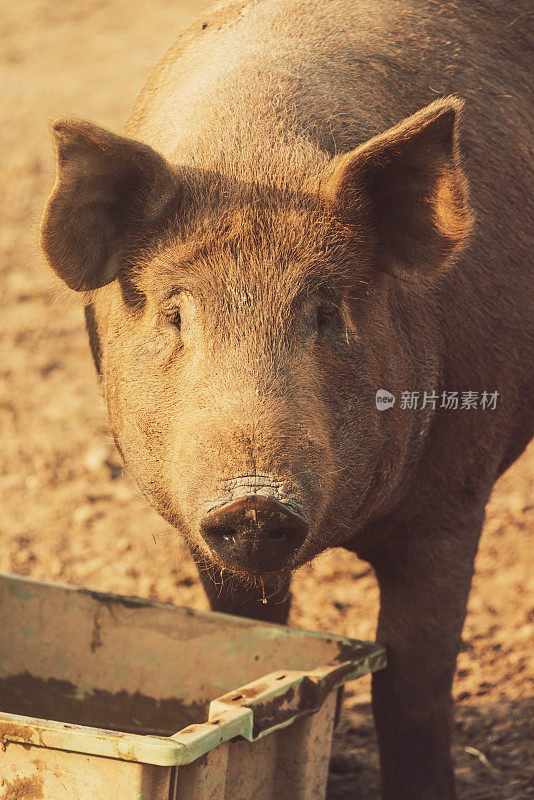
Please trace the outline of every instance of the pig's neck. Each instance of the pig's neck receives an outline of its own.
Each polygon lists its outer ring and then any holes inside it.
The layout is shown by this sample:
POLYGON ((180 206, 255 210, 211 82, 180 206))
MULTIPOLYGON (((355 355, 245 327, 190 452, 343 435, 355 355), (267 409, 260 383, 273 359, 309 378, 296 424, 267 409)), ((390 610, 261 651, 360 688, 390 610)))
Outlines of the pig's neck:
POLYGON ((193 111, 186 124, 181 119, 174 127, 174 141, 164 154, 173 164, 206 173, 215 173, 236 183, 265 185, 272 188, 296 190, 319 174, 327 164, 328 156, 319 146, 314 132, 299 123, 296 113, 285 97, 273 97, 266 86, 247 87, 245 96, 233 97, 234 93, 230 88, 223 104, 210 101, 216 98, 207 98, 207 108, 193 111), (228 113, 228 106, 235 108, 234 113, 228 113), (252 99, 256 89, 255 104, 252 99), (265 98, 257 97, 264 92, 265 98))
POLYGON ((301 185, 319 174, 338 147, 349 149, 376 132, 370 109, 356 111, 353 95, 350 100, 332 96, 329 76, 306 70, 302 74, 291 65, 277 64, 270 53, 259 70, 256 58, 251 67, 243 63, 246 59, 219 59, 216 64, 187 75, 187 80, 176 73, 168 86, 161 85, 141 95, 127 127, 128 134, 147 143, 160 152, 175 166, 221 175, 232 180, 298 190, 301 185))

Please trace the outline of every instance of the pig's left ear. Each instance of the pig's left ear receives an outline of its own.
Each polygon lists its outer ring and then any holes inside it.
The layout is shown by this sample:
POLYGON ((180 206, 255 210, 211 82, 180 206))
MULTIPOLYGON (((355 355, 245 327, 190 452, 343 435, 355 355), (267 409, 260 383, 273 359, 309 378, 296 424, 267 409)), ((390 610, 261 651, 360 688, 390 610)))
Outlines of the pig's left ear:
POLYGON ((460 165, 457 142, 457 118, 463 103, 452 96, 433 103, 384 133, 373 138, 350 153, 334 159, 321 185, 321 195, 347 224, 371 230, 376 249, 375 260, 379 268, 405 279, 431 278, 434 273, 450 264, 463 246, 472 226, 472 216, 468 203, 467 182, 460 165))
POLYGON ((53 131, 57 152, 57 169, 56 182, 45 208, 41 230, 41 245, 53 270, 72 290, 83 291, 99 288, 114 280, 133 240, 158 223, 179 195, 179 184, 164 158, 146 145, 81 120, 56 121, 53 131))

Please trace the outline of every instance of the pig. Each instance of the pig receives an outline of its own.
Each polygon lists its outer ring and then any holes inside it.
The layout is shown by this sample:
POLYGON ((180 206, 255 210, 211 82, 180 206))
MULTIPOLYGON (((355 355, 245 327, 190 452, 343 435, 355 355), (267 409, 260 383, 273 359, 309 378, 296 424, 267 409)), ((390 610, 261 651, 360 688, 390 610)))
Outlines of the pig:
POLYGON ((42 247, 53 270, 73 290, 82 293, 89 336, 117 447, 148 502, 186 538, 213 609, 284 623, 287 619, 292 571, 329 548, 344 546, 372 565, 381 588, 377 639, 387 647, 388 666, 373 677, 373 708, 379 743, 384 800, 451 800, 456 796, 450 749, 451 688, 479 535, 492 485, 522 452, 533 433, 534 298, 529 228, 533 217, 528 51, 533 46, 528 3, 349 0, 231 0, 203 17, 177 39, 144 86, 122 135, 74 118, 54 123, 58 177, 43 214, 42 247))

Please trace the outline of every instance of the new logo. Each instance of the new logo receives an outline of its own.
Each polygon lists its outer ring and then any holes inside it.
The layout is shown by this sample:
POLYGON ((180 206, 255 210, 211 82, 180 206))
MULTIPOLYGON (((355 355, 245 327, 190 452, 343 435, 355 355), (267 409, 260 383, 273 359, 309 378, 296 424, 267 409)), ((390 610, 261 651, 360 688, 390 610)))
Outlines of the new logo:
POLYGON ((394 406, 395 401, 395 396, 386 390, 384 389, 379 389, 376 393, 376 408, 381 411, 386 410, 394 406))

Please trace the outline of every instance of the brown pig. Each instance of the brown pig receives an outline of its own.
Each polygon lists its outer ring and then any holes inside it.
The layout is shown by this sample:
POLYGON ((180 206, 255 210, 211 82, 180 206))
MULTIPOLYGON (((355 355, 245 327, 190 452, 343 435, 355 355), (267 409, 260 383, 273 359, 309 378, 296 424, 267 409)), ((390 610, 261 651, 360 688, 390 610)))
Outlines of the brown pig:
POLYGON ((284 622, 291 571, 329 547, 344 546, 372 564, 380 584, 381 602, 377 639, 387 645, 389 665, 373 679, 373 704, 380 745, 384 799, 391 800, 450 800, 456 796, 450 754, 450 691, 484 509, 494 482, 522 452, 533 432, 534 279, 531 268, 532 154, 529 77, 532 22, 527 2, 351 0, 242 0, 223 5, 182 34, 153 72, 140 95, 123 137, 84 121, 64 120, 53 125, 58 157, 57 181, 45 209, 41 242, 52 268, 71 288, 84 294, 88 330, 117 446, 147 499, 188 541, 213 608, 284 622), (267 605, 259 604, 262 583, 273 596, 267 605))

